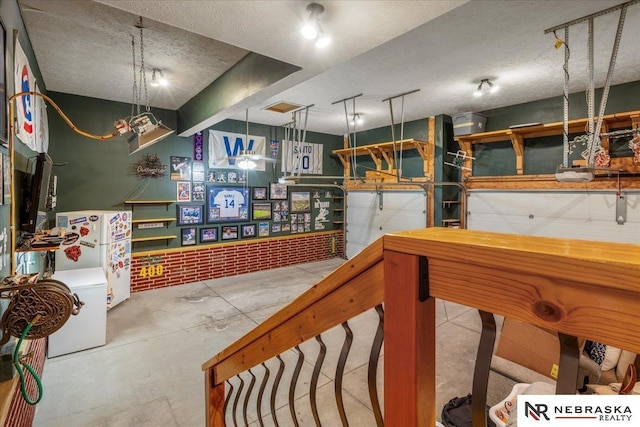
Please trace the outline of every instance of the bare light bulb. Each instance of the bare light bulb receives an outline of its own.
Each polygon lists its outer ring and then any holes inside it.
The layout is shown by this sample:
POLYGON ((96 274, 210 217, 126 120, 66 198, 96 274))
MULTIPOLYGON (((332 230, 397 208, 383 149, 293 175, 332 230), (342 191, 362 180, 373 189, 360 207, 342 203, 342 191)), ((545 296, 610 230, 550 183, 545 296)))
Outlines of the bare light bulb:
POLYGON ((321 34, 317 39, 315 44, 316 48, 323 48, 328 46, 331 42, 331 38, 323 34, 321 34))
POLYGON ((312 22, 308 21, 302 28, 301 30, 301 34, 302 34, 304 38, 311 40, 315 39, 317 36, 318 32, 316 27, 312 22))

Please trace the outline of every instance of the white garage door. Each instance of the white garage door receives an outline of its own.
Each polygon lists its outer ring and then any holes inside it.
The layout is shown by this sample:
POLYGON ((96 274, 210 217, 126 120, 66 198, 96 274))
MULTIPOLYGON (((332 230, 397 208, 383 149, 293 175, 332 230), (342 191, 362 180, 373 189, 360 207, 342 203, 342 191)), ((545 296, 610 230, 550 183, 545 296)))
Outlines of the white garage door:
POLYGON ((421 191, 382 191, 382 209, 380 209, 380 196, 374 191, 354 191, 347 191, 346 204, 347 208, 346 245, 346 254, 349 259, 385 233, 426 227, 426 194, 421 191))
POLYGON ((623 225, 616 223, 616 195, 612 192, 573 192, 569 191, 544 192, 470 191, 469 195, 467 224, 469 229, 543 236, 571 238, 626 243, 640 243, 640 193, 625 192, 627 220, 623 225))

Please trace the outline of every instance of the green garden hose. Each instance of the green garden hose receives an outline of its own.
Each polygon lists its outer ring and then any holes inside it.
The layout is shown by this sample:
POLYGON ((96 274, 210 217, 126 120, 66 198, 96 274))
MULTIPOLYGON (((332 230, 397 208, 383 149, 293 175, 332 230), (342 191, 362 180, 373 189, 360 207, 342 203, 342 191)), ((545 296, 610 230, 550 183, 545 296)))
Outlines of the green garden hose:
POLYGON ((43 393, 43 389, 41 381, 35 370, 27 363, 21 363, 19 359, 19 350, 23 340, 33 325, 38 322, 40 315, 37 315, 24 329, 15 348, 13 356, 13 363, 17 371, 20 378, 20 385, 22 396, 29 405, 35 405, 41 400, 43 393), (22 366, 29 372, 34 379, 37 385, 38 391, 37 399, 32 401, 28 394, 26 386, 26 378, 22 366))

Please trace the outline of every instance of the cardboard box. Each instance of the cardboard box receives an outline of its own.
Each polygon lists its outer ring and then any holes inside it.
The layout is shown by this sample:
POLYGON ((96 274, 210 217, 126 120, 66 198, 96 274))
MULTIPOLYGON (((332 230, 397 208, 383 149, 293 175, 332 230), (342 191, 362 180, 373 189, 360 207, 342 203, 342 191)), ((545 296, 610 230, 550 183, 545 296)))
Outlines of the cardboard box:
POLYGON ((557 381, 560 350, 560 346, 558 338, 556 334, 538 327, 509 318, 505 318, 495 355, 511 361, 557 381))

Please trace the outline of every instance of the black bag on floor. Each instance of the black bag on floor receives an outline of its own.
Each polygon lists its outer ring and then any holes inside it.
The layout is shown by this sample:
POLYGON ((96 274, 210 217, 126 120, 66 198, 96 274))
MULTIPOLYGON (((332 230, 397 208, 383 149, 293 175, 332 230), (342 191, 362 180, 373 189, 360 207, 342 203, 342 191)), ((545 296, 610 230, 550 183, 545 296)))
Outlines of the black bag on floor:
MULTIPOLYGON (((442 424, 447 427, 472 427, 472 395, 468 394, 467 396, 461 397, 455 397, 445 404, 442 410, 441 416, 442 424)), ((488 417, 488 411, 489 407, 487 405, 487 427, 496 427, 495 423, 488 417)))

